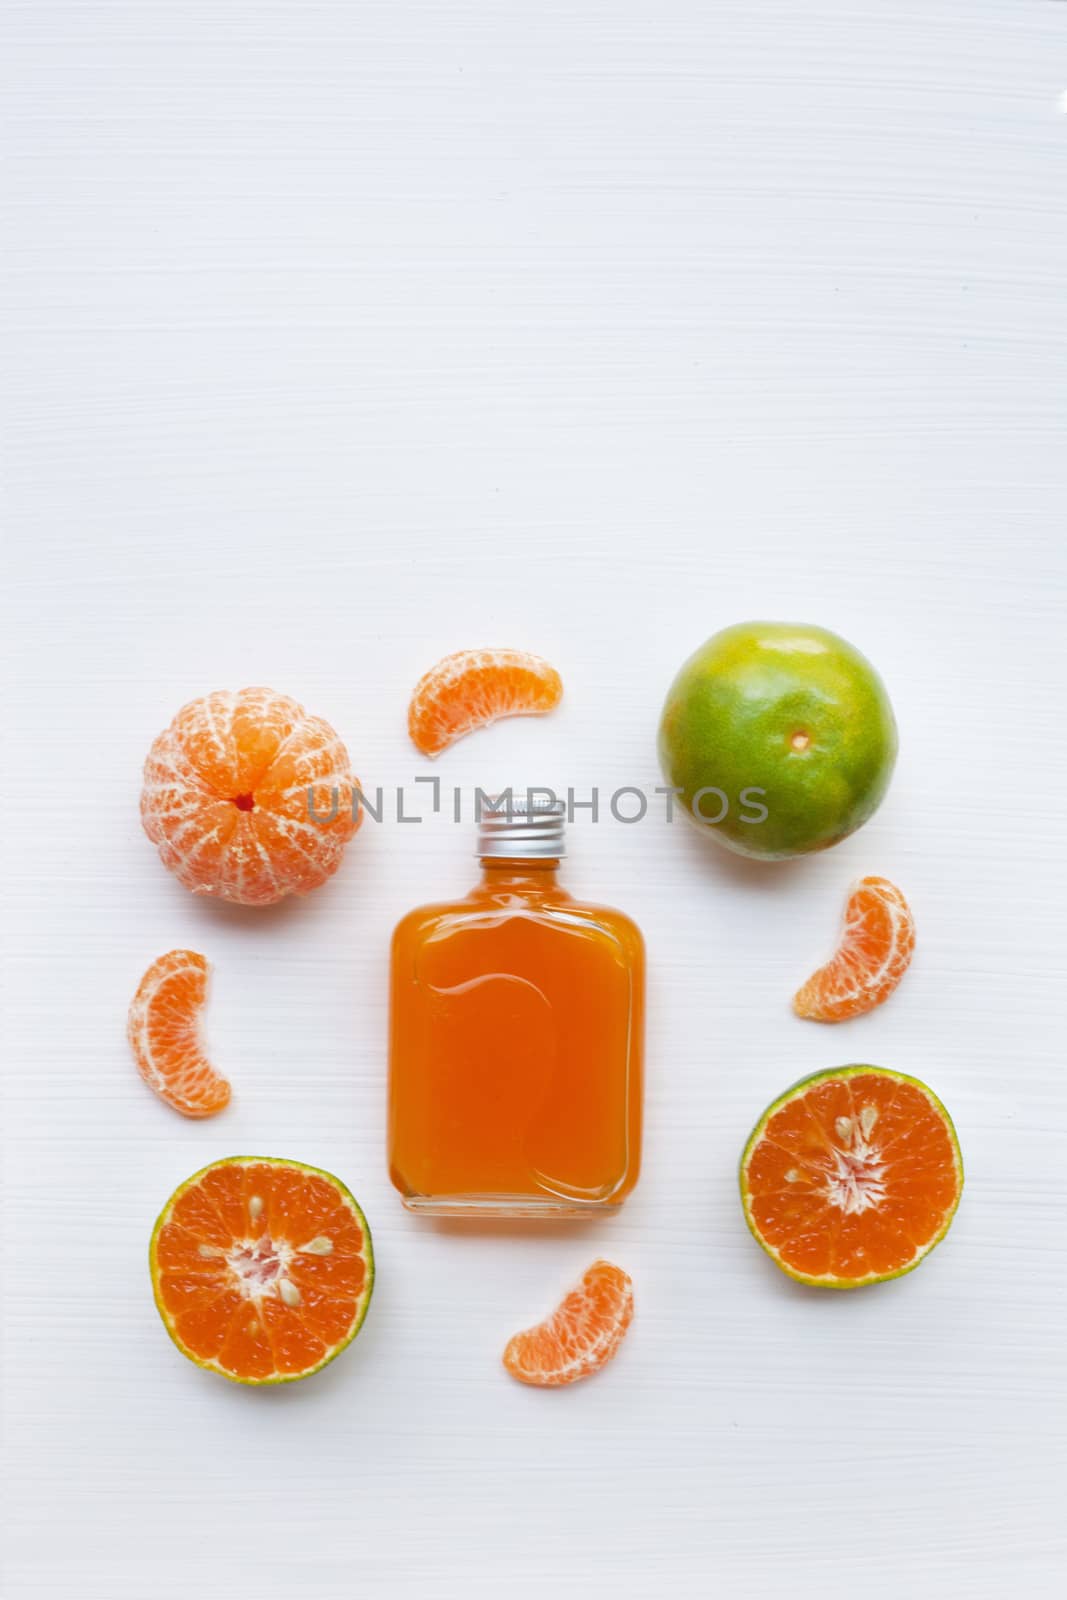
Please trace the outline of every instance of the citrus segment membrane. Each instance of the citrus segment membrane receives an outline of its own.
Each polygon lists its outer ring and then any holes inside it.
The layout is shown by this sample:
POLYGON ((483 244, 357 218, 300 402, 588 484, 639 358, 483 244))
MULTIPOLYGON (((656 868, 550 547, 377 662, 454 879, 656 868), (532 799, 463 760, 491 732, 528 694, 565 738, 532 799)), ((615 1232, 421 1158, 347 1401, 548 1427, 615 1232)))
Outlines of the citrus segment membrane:
POLYGON ((161 860, 191 892, 247 905, 270 905, 290 894, 306 894, 326 881, 339 867, 345 844, 363 820, 347 750, 333 728, 284 694, 258 687, 210 694, 186 704, 153 743, 145 764, 140 816, 146 833, 158 848, 161 860))
POLYGON ((743 1152, 740 1177, 743 1208, 752 1233, 783 1271, 802 1282, 846 1289, 898 1276, 914 1268, 947 1233, 963 1187, 962 1163, 952 1120, 933 1092, 918 1080, 877 1067, 853 1066, 816 1074, 790 1089, 764 1113, 743 1152))
POLYGON ((157 1308, 175 1344, 194 1364, 245 1384, 275 1384, 305 1377, 320 1369, 350 1343, 361 1327, 373 1289, 374 1267, 370 1234, 362 1211, 345 1186, 329 1173, 290 1160, 238 1157, 213 1163, 175 1190, 157 1222, 150 1246, 150 1265, 157 1308))
POLYGON ((484 649, 459 652, 442 659, 421 678, 413 693, 408 716, 409 735, 421 753, 433 757, 470 732, 503 717, 542 714, 555 708, 562 696, 562 683, 557 671, 539 656, 513 649, 484 649))
POLYGON ((592 1264, 579 1283, 545 1321, 512 1337, 504 1351, 503 1364, 511 1375, 525 1384, 542 1387, 555 1387, 569 1384, 595 1373, 613 1358, 633 1318, 634 1301, 631 1278, 620 1268, 601 1258, 592 1264))
POLYGON ((845 909, 845 925, 839 949, 830 961, 813 974, 794 997, 793 1008, 803 1018, 825 1022, 836 1022, 867 1013, 883 1003, 894 993, 911 961, 915 944, 915 925, 913 915, 901 891, 886 878, 871 876, 861 879, 850 892, 845 909))
POLYGON ((206 996, 209 968, 206 958, 195 951, 177 949, 158 958, 145 972, 129 1009, 127 1033, 142 1078, 166 1104, 190 1118, 202 1118, 215 1114, 227 1104, 231 1096, 230 1084, 211 1064, 205 1052, 201 1034, 201 1015, 206 996))

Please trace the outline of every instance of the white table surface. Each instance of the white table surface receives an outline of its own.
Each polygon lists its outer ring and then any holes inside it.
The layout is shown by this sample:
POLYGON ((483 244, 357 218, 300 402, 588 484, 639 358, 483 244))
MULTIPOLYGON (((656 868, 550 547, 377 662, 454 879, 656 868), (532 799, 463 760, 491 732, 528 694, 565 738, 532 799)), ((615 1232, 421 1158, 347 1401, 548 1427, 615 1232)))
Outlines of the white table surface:
POLYGON ((1064 502, 1067 6, 1039 0, 849 4, 842 0, 236 3, 35 0, 6 6, 6 370, 10 545, 6 591, 4 1268, 5 1600, 569 1596, 1050 1596, 1064 1592, 1067 1078, 1063 1044, 1064 502), (262 913, 196 902, 162 869, 138 826, 139 765, 152 738, 184 700, 215 687, 274 684, 335 722, 368 786, 427 772, 405 740, 405 703, 416 676, 445 651, 488 642, 536 648, 561 668, 566 703, 554 719, 497 726, 441 758, 445 783, 654 784, 658 705, 681 657, 720 625, 758 615, 819 621, 854 639, 884 672, 903 730, 897 779, 877 819, 834 853, 781 868, 740 865, 681 826, 576 823, 568 883, 637 916, 650 951, 646 1168, 618 1219, 548 1232, 441 1227, 403 1213, 383 1166, 387 937, 400 912, 468 882, 470 834, 444 820, 365 827, 335 880, 309 900, 262 913), (175 1184, 213 1156, 283 1153, 337 1170, 364 1202, 378 1247, 379 1285, 359 1343, 321 1377, 278 1393, 244 1392, 183 1362, 158 1324, 144 1261, 151 1221, 175 1184), (739 1213, 734 1167, 744 1135, 767 1100, 804 1072, 858 1058, 927 1078, 956 1115, 969 1182, 951 1237, 914 1276, 846 1297, 792 1287, 755 1248, 739 1213), (186 943, 215 963, 207 1031, 236 1099, 208 1125, 184 1123, 143 1088, 124 1044, 125 1007, 148 960, 186 943), (912 973, 885 1011, 834 1031, 794 1020, 788 996, 832 945, 847 883, 870 870, 898 879, 915 904, 921 940, 912 973), (551 1395, 512 1384, 498 1354, 600 1252, 633 1272, 639 1313, 617 1363, 595 1381, 551 1395))

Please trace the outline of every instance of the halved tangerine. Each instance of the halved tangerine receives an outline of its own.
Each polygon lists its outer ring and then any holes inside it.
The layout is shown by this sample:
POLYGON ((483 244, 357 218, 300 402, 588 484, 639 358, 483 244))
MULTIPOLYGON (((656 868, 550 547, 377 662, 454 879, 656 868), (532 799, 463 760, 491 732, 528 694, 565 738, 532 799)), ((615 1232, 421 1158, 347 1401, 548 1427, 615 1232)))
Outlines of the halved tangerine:
POLYGON ((599 1370, 615 1355, 633 1317, 634 1302, 631 1278, 620 1267, 600 1258, 589 1267, 578 1284, 545 1321, 512 1337, 505 1350, 502 1362, 510 1374, 524 1384, 543 1387, 568 1385, 599 1370))
POLYGON ((203 1118, 219 1112, 231 1098, 230 1083, 211 1065, 204 1048, 200 1025, 210 967, 204 956, 192 950, 173 950, 155 960, 143 976, 129 1009, 127 1033, 142 1078, 164 1102, 188 1117, 203 1118))
POLYGON ((813 974, 795 995, 793 1004, 798 1016, 823 1022, 836 1022, 864 1014, 884 1003, 896 989, 912 959, 915 943, 915 919, 901 891, 885 877, 867 876, 852 888, 845 907, 845 927, 839 947, 832 959, 813 974))
POLYGON ((939 1099, 919 1080, 880 1067, 854 1065, 817 1073, 796 1084, 765 1111, 749 1139, 741 1160, 740 1185, 745 1217, 755 1238, 784 1272, 803 1283, 834 1288, 851 1288, 899 1276, 915 1268, 948 1231, 964 1186, 962 1160, 952 1121, 939 1099))
POLYGON ((174 1192, 157 1221, 150 1244, 150 1267, 155 1300, 162 1320, 178 1349, 197 1366, 246 1385, 267 1385, 297 1380, 320 1370, 352 1342, 362 1326, 373 1290, 374 1264, 370 1234, 363 1213, 346 1186, 328 1172, 287 1159, 236 1157, 217 1161, 193 1175, 174 1192))
POLYGON ((418 681, 409 707, 408 726, 411 739, 423 755, 435 756, 471 731, 504 717, 542 714, 554 709, 562 696, 562 683, 558 672, 540 657, 524 651, 496 648, 463 651, 443 658, 418 681))
POLYGON ((304 895, 327 880, 339 867, 345 844, 363 820, 347 751, 333 727, 288 697, 266 688, 247 688, 240 691, 211 693, 184 706, 152 745, 145 764, 141 808, 142 824, 164 863, 191 892, 247 905, 269 905, 291 894, 304 895))

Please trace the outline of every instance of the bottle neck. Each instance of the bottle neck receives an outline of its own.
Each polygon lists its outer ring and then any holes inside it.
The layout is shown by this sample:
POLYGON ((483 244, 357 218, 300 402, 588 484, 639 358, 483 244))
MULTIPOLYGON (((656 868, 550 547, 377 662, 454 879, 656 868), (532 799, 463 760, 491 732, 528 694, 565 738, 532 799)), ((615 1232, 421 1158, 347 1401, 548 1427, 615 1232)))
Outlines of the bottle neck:
POLYGON ((481 860, 482 874, 479 887, 494 892, 507 891, 543 892, 556 887, 559 858, 483 858, 481 860))

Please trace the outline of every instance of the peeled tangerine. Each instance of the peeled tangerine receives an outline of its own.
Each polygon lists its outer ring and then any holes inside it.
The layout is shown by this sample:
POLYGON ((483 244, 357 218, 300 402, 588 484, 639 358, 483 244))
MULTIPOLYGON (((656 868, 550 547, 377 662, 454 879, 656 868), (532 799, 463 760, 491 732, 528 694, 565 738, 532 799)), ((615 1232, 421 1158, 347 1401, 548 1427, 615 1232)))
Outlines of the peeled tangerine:
POLYGON ((333 728, 288 697, 263 687, 212 693, 185 705, 153 744, 145 764, 140 813, 146 834, 158 847, 161 860, 191 892, 247 905, 270 905, 291 894, 303 895, 325 882, 339 867, 344 847, 359 825, 358 783, 351 773, 348 751, 333 728))
POLYGON ((303 1378, 321 1369, 353 1341, 365 1318, 374 1285, 374 1261, 370 1233, 361 1209, 345 1185, 329 1173, 292 1160, 237 1156, 215 1162, 193 1175, 172 1194, 156 1224, 150 1244, 150 1269, 156 1304, 167 1331, 182 1354, 198 1366, 245 1385, 271 1385, 303 1378))
POLYGON ((915 1268, 947 1233, 964 1187, 962 1161, 952 1120, 938 1098, 920 1080, 876 1066, 854 1065, 814 1074, 794 1086, 767 1108, 747 1142, 741 1161, 740 1184, 745 1217, 755 1238, 785 1273, 806 1284, 845 1290, 899 1276, 915 1268))
POLYGON ((593 1262, 579 1283, 544 1322, 511 1337, 503 1357, 504 1366, 512 1376, 525 1384, 542 1387, 564 1386, 595 1373, 614 1357, 633 1318, 634 1301, 631 1278, 620 1268, 602 1258, 593 1262))

